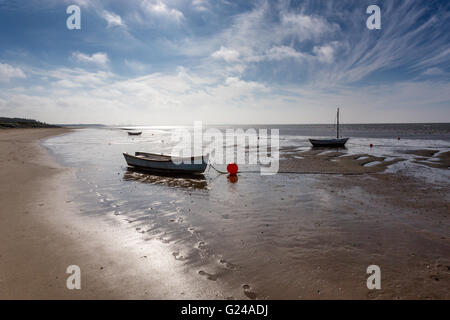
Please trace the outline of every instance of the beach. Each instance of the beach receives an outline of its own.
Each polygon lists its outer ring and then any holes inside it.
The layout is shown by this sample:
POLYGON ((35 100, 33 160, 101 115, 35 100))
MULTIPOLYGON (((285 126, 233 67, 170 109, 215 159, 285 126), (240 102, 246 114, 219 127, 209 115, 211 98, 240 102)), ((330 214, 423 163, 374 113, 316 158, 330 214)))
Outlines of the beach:
POLYGON ((130 138, 121 130, 17 129, 0 130, 1 163, 0 266, 0 298, 5 299, 293 299, 448 299, 450 286, 449 185, 445 175, 449 152, 444 148, 431 152, 419 148, 392 155, 355 144, 355 152, 344 153, 311 151, 307 148, 293 148, 291 139, 282 148, 281 170, 288 172, 266 177, 255 174, 240 174, 233 184, 225 176, 208 172, 206 179, 195 180, 156 176, 128 170, 119 150, 128 151, 152 144, 153 148, 160 146, 163 133, 148 129, 140 139, 130 138), (81 268, 82 290, 66 289, 66 268, 76 264, 81 268), (369 290, 366 285, 367 267, 374 264, 381 267, 381 290, 369 290), (418 173, 425 169, 428 176, 409 175, 410 162, 418 173), (319 169, 331 174, 315 174, 319 169), (409 155, 408 166, 402 166, 409 155))
POLYGON ((58 165, 38 143, 46 137, 65 134, 71 131, 67 129, 8 129, 0 131, 1 162, 0 173, 1 212, 0 219, 0 299, 129 299, 198 298, 215 297, 216 293, 211 286, 197 285, 181 273, 177 274, 177 267, 171 268, 172 256, 162 257, 161 249, 156 245, 140 247, 136 239, 120 232, 116 226, 100 221, 88 221, 77 215, 78 207, 70 201, 70 190, 74 177, 71 171, 58 165), (81 270, 81 290, 67 290, 66 279, 70 276, 65 271, 69 265, 78 265, 81 270))

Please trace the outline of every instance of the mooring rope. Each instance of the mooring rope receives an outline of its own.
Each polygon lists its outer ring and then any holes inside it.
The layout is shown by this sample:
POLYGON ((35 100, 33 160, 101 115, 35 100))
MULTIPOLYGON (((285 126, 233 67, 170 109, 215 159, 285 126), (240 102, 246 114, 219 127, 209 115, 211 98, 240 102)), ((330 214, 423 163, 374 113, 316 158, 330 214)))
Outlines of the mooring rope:
MULTIPOLYGON (((317 175, 317 174, 338 175, 361 175, 364 173, 348 173, 330 172, 310 171, 305 172, 295 171, 278 171, 275 173, 288 174, 302 174, 304 175, 309 174, 313 174, 317 175)), ((216 168, 210 163, 209 162, 209 166, 214 169, 214 170, 220 174, 228 174, 228 172, 226 171, 222 171, 216 168)), ((248 171, 239 171, 236 173, 256 173, 260 174, 262 172, 259 170, 250 170, 248 171)))

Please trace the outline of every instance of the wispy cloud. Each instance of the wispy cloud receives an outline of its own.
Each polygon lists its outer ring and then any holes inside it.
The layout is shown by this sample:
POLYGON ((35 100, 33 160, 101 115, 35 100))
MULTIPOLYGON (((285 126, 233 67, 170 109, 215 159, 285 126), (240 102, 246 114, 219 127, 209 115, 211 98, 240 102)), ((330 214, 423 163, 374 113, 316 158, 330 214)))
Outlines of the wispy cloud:
MULTIPOLYGON (((13 111, 33 115, 38 111, 45 112, 47 120, 54 122, 64 122, 71 121, 86 122, 99 119, 106 123, 128 122, 141 123, 166 124, 181 123, 188 124, 195 120, 202 119, 210 123, 293 123, 305 123, 324 122, 323 113, 331 114, 335 104, 345 104, 345 122, 385 122, 387 117, 393 121, 400 118, 409 121, 419 118, 425 121, 433 121, 433 107, 450 100, 450 84, 404 82, 391 86, 372 86, 356 91, 343 86, 338 92, 325 92, 315 87, 269 86, 256 82, 243 80, 237 77, 229 77, 223 80, 219 78, 206 78, 182 69, 178 73, 168 74, 156 73, 141 77, 126 79, 114 78, 107 74, 91 73, 81 70, 73 71, 62 69, 49 73, 52 85, 47 88, 47 94, 35 94, 28 92, 11 92, 6 97, 4 92, 0 94, 0 109, 5 115, 13 111), (79 86, 70 87, 62 84, 64 80, 79 86), (92 87, 80 86, 88 81, 92 87), (286 117, 285 110, 290 110, 289 117, 286 117), (64 114, 57 111, 64 107, 64 114), (421 107, 428 104, 426 109, 421 107)), ((450 109, 441 115, 448 118, 450 109)))
POLYGON ((91 55, 79 52, 73 52, 72 54, 72 58, 79 62, 87 64, 89 64, 105 68, 108 65, 109 61, 108 55, 105 53, 99 52, 91 55))
POLYGON ((181 21, 184 17, 183 13, 179 10, 175 8, 168 7, 163 1, 159 0, 143 0, 142 3, 142 7, 149 13, 153 15, 156 15, 166 17, 172 19, 176 21, 181 21))
POLYGON ((122 18, 118 15, 112 12, 110 12, 106 10, 104 10, 102 14, 103 18, 106 20, 108 28, 120 26, 118 27, 126 27, 126 26, 122 20, 122 18))
POLYGON ((3 82, 8 82, 13 79, 16 78, 26 78, 26 76, 22 69, 18 67, 14 67, 8 64, 6 64, 0 63, 0 81, 3 82))
POLYGON ((222 59, 228 62, 238 61, 239 59, 240 54, 239 53, 237 50, 229 49, 223 46, 221 46, 221 48, 217 51, 212 54, 212 57, 216 59, 222 59))
POLYGON ((422 74, 428 76, 439 76, 448 75, 448 72, 446 72, 440 68, 436 67, 432 67, 425 70, 422 74))
POLYGON ((256 123, 323 122, 322 115, 339 104, 345 106, 346 122, 425 121, 449 119, 450 35, 447 31, 450 24, 450 3, 445 1, 386 0, 381 3, 382 30, 368 30, 365 23, 367 6, 374 3, 368 0, 322 1, 312 0, 290 1, 280 0, 234 1, 178 0, 130 0, 125 7, 120 1, 78 1, 82 6, 82 15, 100 27, 94 32, 82 26, 83 33, 49 33, 48 37, 64 40, 69 37, 77 47, 58 46, 52 49, 54 62, 36 49, 32 38, 24 38, 23 49, 28 55, 20 57, 6 54, 6 50, 17 50, 16 41, 2 42, 0 72, 2 84, 8 90, 0 90, 0 109, 4 114, 21 110, 22 114, 40 112, 48 122, 93 122, 96 117, 107 123, 128 122, 155 123, 188 122, 200 119, 210 122, 249 122, 256 123), (69 55, 76 68, 61 67, 69 55), (41 64, 45 61, 46 69, 37 69, 41 64), (96 111, 89 107, 95 105, 96 111))
POLYGON ((334 58, 334 55, 335 47, 339 44, 336 42, 329 45, 319 46, 315 46, 313 49, 314 54, 315 53, 317 57, 320 62, 329 63, 333 62, 334 58))
POLYGON ((201 12, 208 11, 209 1, 207 0, 192 0, 192 5, 195 9, 196 10, 201 12))
POLYGON ((290 58, 299 59, 304 58, 305 54, 302 53, 289 46, 277 46, 269 49, 267 51, 266 55, 265 55, 260 59, 277 60, 281 60, 290 58))

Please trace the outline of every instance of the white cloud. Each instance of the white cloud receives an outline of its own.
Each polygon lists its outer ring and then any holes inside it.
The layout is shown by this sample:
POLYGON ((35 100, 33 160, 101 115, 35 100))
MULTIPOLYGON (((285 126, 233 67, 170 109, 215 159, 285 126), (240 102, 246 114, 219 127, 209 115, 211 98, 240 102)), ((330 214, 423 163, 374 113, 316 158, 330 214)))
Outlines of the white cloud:
MULTIPOLYGON (((193 47, 202 49, 206 52, 212 44, 219 42, 221 46, 219 50, 215 51, 211 56, 217 60, 224 60, 230 64, 235 64, 235 74, 241 74, 247 70, 250 64, 266 61, 280 61, 288 59, 294 59, 298 62, 305 60, 310 64, 310 70, 319 62, 329 62, 333 60, 335 48, 333 43, 326 39, 335 35, 340 28, 337 24, 328 22, 325 18, 301 13, 291 13, 279 3, 278 8, 278 19, 267 19, 277 13, 269 1, 262 1, 252 10, 235 16, 231 25, 219 34, 205 42, 190 41, 179 45, 179 49, 183 52, 193 52, 193 47), (312 52, 298 50, 304 41, 310 41, 317 46, 317 52, 315 56, 312 52)), ((227 66, 225 71, 230 71, 230 67, 227 66)))
POLYGON ((57 87, 74 88, 82 87, 89 88, 89 87, 94 88, 105 85, 116 79, 116 77, 112 72, 102 71, 90 72, 80 68, 60 68, 55 70, 47 71, 39 71, 38 73, 43 75, 50 80, 52 84, 57 87))
POLYGON ((212 57, 216 59, 222 59, 228 62, 232 62, 240 60, 239 59, 240 53, 237 51, 233 49, 229 49, 223 46, 221 46, 221 48, 217 51, 212 54, 212 57))
POLYGON ((309 16, 304 14, 282 13, 281 16, 281 25, 278 33, 284 34, 284 36, 294 36, 297 40, 301 41, 305 40, 318 38, 324 34, 328 34, 335 32, 339 29, 339 25, 330 23, 322 17, 309 16))
POLYGON ((269 49, 267 52, 266 58, 270 60, 282 60, 287 58, 291 58, 298 59, 305 57, 305 55, 291 47, 285 46, 277 46, 269 49))
POLYGON ((333 62, 334 56, 334 49, 333 47, 329 45, 324 45, 326 46, 316 46, 313 48, 313 52, 315 53, 317 57, 320 62, 329 63, 333 62))
POLYGON ((108 29, 109 28, 117 26, 124 27, 125 27, 125 25, 120 16, 120 15, 115 14, 115 13, 104 10, 102 14, 102 17, 106 20, 108 29))
POLYGON ((144 8, 148 13, 166 17, 177 21, 181 21, 184 17, 183 13, 177 9, 175 8, 169 8, 163 1, 159 0, 143 0, 142 4, 144 8))
POLYGON ((450 87, 449 83, 423 82, 405 82, 394 84, 362 87, 355 91, 353 87, 345 86, 335 87, 332 91, 312 86, 305 86, 265 84, 255 81, 247 81, 235 76, 224 77, 198 74, 181 67, 172 73, 156 73, 124 80, 116 75, 105 71, 91 72, 81 69, 62 68, 43 73, 48 77, 49 85, 35 94, 27 89, 0 91, 0 110, 2 114, 11 115, 18 112, 53 123, 94 122, 99 121, 111 124, 117 123, 188 124, 199 119, 209 123, 290 123, 294 121, 300 123, 319 123, 324 121, 323 114, 330 114, 331 123, 335 105, 346 106, 343 110, 345 122, 383 122, 387 120, 403 122, 419 119, 426 121, 435 121, 437 115, 444 121, 450 120, 450 109, 441 109, 450 102, 450 87))
POLYGON ((193 0, 192 2, 192 6, 193 6, 195 10, 200 11, 208 11, 208 9, 207 7, 209 4, 208 0, 193 0))
MULTIPOLYGON (((344 118, 347 122, 422 121, 449 120, 450 86, 439 78, 421 77, 432 81, 397 82, 391 81, 387 85, 370 86, 364 81, 360 81, 356 91, 351 83, 369 77, 372 72, 399 66, 429 76, 445 74, 450 51, 441 45, 447 38, 429 26, 439 24, 439 18, 417 25, 417 15, 413 1, 402 2, 397 9, 391 2, 386 3, 385 21, 402 21, 397 24, 385 24, 380 34, 365 29, 363 10, 360 17, 340 2, 329 2, 315 14, 311 13, 316 6, 312 1, 304 1, 297 12, 293 14, 286 1, 274 3, 262 0, 252 10, 233 16, 229 26, 209 36, 199 36, 191 29, 174 37, 166 37, 177 45, 168 50, 184 56, 181 61, 187 65, 195 65, 195 73, 184 67, 172 72, 164 67, 164 72, 126 79, 107 71, 90 72, 79 68, 74 70, 63 68, 40 74, 43 84, 37 93, 23 88, 0 90, 0 111, 18 109, 41 114, 40 119, 55 122, 97 122, 115 123, 122 122, 172 124, 200 119, 211 122, 252 123, 323 122, 324 111, 332 116, 335 105, 344 105, 344 118), (343 24, 351 33, 336 32, 341 28, 329 20, 340 21, 344 18, 349 22, 343 24), (294 74, 300 82, 290 85, 288 76, 294 74), (278 78, 272 79, 271 75, 282 78, 283 85, 278 85, 278 78), (409 12, 403 19, 398 19, 402 12, 409 12), (434 43, 422 46, 428 38, 434 43), (262 77, 259 69, 266 68, 262 77), (423 37, 422 30, 429 31, 423 37)), ((183 13, 174 7, 182 0, 161 1, 157 0, 142 0, 131 12, 104 17, 110 27, 124 25, 123 17, 131 29, 135 14, 143 18, 141 22, 156 28, 163 25, 173 32, 174 22, 184 19, 183 13)), ((107 53, 88 54, 76 52, 71 57, 78 62, 104 67, 110 65, 107 53)), ((124 65, 141 75, 149 72, 148 66, 134 60, 125 60, 124 65)), ((2 74, 16 74, 17 79, 25 75, 21 69, 11 67, 7 70, 0 64, 2 80, 11 78, 2 74)), ((184 0, 183 5, 206 6, 207 2, 198 0, 184 0)), ((152 69, 159 69, 158 61, 150 60, 152 69)), ((100 15, 106 12, 101 6, 96 12, 100 15)), ((26 68, 29 77, 34 75, 26 68)))
POLYGON ((11 79, 16 78, 26 78, 26 76, 22 69, 18 68, 19 67, 14 67, 8 64, 4 64, 0 63, 0 81, 3 82, 9 82, 11 79))
POLYGON ((86 54, 79 52, 73 52, 72 54, 72 58, 79 62, 96 65, 102 67, 106 67, 109 62, 109 59, 106 53, 102 53, 100 52, 92 54, 93 55, 86 54))

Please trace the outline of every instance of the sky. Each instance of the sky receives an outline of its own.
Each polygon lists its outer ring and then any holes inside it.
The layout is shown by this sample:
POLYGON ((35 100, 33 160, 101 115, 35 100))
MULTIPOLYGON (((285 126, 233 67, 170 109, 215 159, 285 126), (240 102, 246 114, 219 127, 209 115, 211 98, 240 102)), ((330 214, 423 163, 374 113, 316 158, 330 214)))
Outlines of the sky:
POLYGON ((450 122, 450 1, 376 0, 269 0, 130 0, 126 1, 68 0, 0 0, 0 116, 33 118, 50 123, 85 123, 157 125, 188 125, 198 120, 206 124, 286 124, 333 123, 337 106, 341 108, 341 123, 356 123, 450 122), (369 29, 365 24, 371 14, 366 12, 369 5, 377 5, 381 10, 381 29, 369 29), (66 22, 70 15, 66 11, 71 4, 79 6, 81 14, 80 29, 68 29, 66 22))

